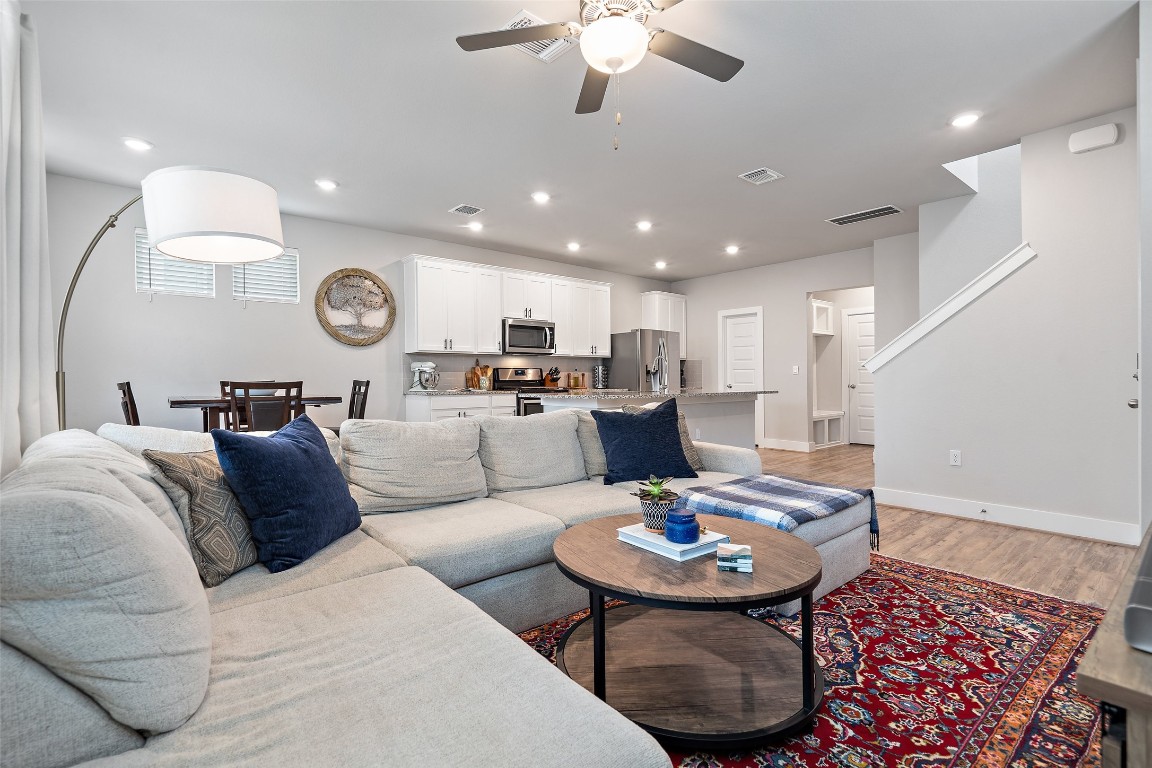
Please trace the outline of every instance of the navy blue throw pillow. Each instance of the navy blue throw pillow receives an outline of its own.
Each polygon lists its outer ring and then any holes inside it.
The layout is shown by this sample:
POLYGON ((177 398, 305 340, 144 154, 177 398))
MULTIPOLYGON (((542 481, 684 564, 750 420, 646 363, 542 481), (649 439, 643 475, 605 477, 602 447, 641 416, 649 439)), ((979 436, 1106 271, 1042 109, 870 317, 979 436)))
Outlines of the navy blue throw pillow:
POLYGON ((332 542, 357 529, 361 522, 357 505, 350 495, 346 481, 331 455, 323 435, 307 415, 301 415, 275 433, 266 437, 213 429, 212 434, 221 468, 249 521, 259 560, 272 572, 280 572, 296 566, 332 542))
POLYGON ((652 474, 659 477, 694 478, 698 476, 685 457, 678 426, 677 406, 674 397, 650 410, 636 414, 613 411, 593 410, 591 413, 596 423, 607 462, 607 472, 604 477, 604 485, 628 481, 647 481, 652 474))

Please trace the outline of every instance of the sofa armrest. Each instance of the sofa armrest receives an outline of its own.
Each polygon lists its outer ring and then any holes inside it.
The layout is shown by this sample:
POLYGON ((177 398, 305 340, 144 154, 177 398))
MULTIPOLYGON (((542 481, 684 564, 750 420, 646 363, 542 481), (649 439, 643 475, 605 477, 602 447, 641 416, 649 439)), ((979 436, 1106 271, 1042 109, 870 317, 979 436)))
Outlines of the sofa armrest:
POLYGON ((724 472, 736 474, 741 476, 758 475, 763 473, 762 463, 759 455, 755 450, 726 445, 694 441, 695 446, 706 471, 724 472))

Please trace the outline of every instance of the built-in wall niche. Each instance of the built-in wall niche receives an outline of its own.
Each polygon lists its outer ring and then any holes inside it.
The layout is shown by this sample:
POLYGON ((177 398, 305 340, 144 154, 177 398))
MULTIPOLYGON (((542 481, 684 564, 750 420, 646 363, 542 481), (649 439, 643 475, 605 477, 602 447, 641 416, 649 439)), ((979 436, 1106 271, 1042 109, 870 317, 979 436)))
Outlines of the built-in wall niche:
POLYGON ((831 336, 835 334, 835 305, 831 302, 812 298, 810 299, 812 322, 812 335, 817 336, 831 336))

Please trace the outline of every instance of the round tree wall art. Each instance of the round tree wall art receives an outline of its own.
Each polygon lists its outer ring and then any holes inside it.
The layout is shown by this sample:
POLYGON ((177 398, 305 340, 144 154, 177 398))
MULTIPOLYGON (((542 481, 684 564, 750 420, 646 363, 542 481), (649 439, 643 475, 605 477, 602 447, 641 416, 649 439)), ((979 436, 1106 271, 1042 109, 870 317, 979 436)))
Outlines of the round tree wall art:
POLYGON ((367 346, 379 342, 391 331, 396 319, 396 304, 392 292, 383 280, 369 271, 356 268, 345 268, 332 273, 321 282, 315 297, 315 310, 318 321, 328 334, 341 343, 352 346, 367 346))

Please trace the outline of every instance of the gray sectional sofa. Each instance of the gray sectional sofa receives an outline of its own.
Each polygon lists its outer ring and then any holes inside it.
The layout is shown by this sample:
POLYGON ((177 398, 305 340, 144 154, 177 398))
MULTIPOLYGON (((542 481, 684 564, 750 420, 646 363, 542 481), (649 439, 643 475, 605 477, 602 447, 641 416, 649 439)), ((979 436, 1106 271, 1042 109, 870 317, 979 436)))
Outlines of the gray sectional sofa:
MULTIPOLYGON (((593 517, 632 512, 638 507, 627 486, 603 486, 604 459, 590 415, 573 411, 518 418, 461 419, 429 424, 348 420, 329 444, 363 513, 362 526, 294 568, 273 575, 259 563, 206 590, 199 581, 179 513, 140 455, 145 448, 179 452, 211 450, 210 435, 108 424, 95 434, 72 429, 41 438, 0 486, 0 761, 5 766, 158 766, 431 765, 668 766, 668 757, 652 738, 554 668, 513 634, 585 607, 588 596, 565 579, 552 563, 552 541, 566 528, 593 517)), ((868 516, 851 510, 797 530, 824 555, 824 577, 818 596, 861 573, 868 565, 868 516)), ((673 481, 676 488, 713 483, 761 471, 755 451, 696 443, 705 468, 698 479, 673 481)))

